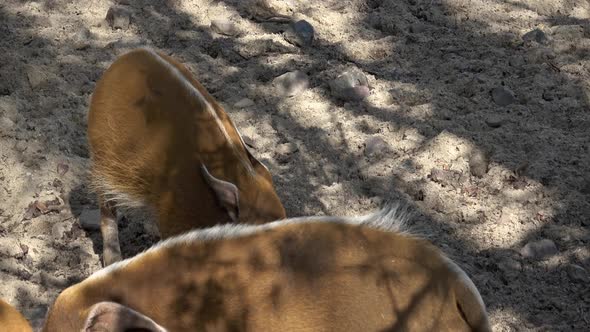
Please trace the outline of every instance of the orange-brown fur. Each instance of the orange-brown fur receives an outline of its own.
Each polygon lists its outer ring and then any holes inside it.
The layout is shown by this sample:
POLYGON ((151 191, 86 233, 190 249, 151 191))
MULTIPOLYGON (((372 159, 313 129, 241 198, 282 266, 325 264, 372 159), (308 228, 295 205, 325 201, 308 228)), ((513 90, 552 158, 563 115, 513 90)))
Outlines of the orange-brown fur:
POLYGON ((24 318, 20 312, 19 312, 9 304, 0 299, 0 331, 21 332, 31 332, 32 329, 28 321, 24 318))
POLYGON ((88 136, 92 160, 92 186, 98 194, 105 218, 110 207, 139 207, 152 211, 155 215, 161 235, 167 237, 195 228, 202 227, 229 220, 227 215, 215 200, 214 194, 206 184, 200 171, 200 165, 205 165, 213 176, 236 185, 239 192, 239 222, 262 223, 284 218, 285 211, 275 191, 270 173, 246 148, 237 129, 223 109, 183 65, 167 55, 147 49, 137 49, 118 58, 103 75, 96 87, 92 97, 88 119, 88 136))
POLYGON ((51 308, 44 330, 48 332, 81 329, 91 307, 100 301, 114 301, 145 315, 169 331, 310 331, 360 331, 491 331, 481 297, 467 276, 429 242, 403 234, 348 222, 343 217, 327 221, 315 216, 302 221, 287 221, 256 227, 257 231, 234 236, 217 236, 207 239, 185 235, 98 273, 84 281, 65 290, 51 308))

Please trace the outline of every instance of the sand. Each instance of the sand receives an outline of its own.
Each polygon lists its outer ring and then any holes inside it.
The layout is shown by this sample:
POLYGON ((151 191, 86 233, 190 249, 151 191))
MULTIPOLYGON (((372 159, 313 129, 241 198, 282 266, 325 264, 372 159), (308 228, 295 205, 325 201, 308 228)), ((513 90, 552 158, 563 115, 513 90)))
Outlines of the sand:
MULTIPOLYGON (((57 0, 33 1, 3 0, 0 7, 0 297, 14 305, 38 326, 57 293, 100 268, 101 241, 98 232, 81 228, 80 221, 97 209, 95 195, 87 189, 89 164, 86 131, 87 106, 96 81, 117 55, 145 44, 162 50, 183 61, 222 105, 254 148, 253 153, 269 167, 289 216, 316 215, 356 215, 372 211, 388 200, 402 200, 416 213, 411 225, 438 245, 470 274, 487 304, 494 331, 584 331, 590 324, 590 2, 561 0, 494 1, 484 0, 410 0, 404 1, 348 0, 118 1, 130 15, 130 25, 115 30, 103 20, 114 2, 57 0), (353 68, 366 75, 370 92, 365 100, 347 101, 336 98, 329 84, 342 72, 353 68), (316 32, 312 45, 303 48, 290 43, 282 36, 289 24, 265 20, 281 14, 309 22, 316 32), (287 97, 272 83, 275 77, 297 69, 309 76, 309 86, 287 97), (211 31, 210 22, 215 19, 234 21, 237 34, 228 37, 211 31)), ((159 240, 156 234, 138 220, 121 220, 123 255, 128 258, 159 240)))

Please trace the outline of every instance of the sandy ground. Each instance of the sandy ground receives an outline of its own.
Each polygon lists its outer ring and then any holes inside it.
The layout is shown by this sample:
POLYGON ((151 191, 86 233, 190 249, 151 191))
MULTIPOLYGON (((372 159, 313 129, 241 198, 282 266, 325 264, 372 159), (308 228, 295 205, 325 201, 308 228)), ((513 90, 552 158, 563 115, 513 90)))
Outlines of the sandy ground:
MULTIPOLYGON (((117 55, 140 45, 151 45, 180 58, 217 99, 256 148, 253 153, 269 166, 289 216, 336 214, 353 215, 369 212, 390 199, 407 201, 417 214, 412 223, 467 270, 484 296, 495 331, 581 331, 590 329, 590 303, 590 3, 577 0, 537 0, 515 1, 483 0, 322 0, 233 0, 119 1, 131 15, 130 27, 115 30, 103 22, 112 1, 30 0, 3 0, 0 9, 0 295, 36 322, 42 319, 49 304, 61 290, 100 268, 101 243, 97 232, 80 228, 79 215, 97 208, 94 195, 87 190, 88 153, 85 133, 88 102, 96 80, 117 55), (367 76, 371 94, 361 102, 336 99, 329 83, 342 72, 355 66, 367 76), (315 40, 310 47, 295 47, 282 37, 289 24, 259 20, 279 13, 308 21, 315 28, 315 40), (275 77, 298 69, 309 76, 309 88, 293 97, 282 97, 271 83, 275 77), (209 26, 212 19, 232 20, 240 33, 234 37, 215 34, 209 26), (244 97, 254 101, 254 106, 241 108, 233 106, 244 97), (522 38, 536 28, 543 33, 522 38)), ((121 221, 123 254, 129 257, 158 240, 138 222, 121 221)))

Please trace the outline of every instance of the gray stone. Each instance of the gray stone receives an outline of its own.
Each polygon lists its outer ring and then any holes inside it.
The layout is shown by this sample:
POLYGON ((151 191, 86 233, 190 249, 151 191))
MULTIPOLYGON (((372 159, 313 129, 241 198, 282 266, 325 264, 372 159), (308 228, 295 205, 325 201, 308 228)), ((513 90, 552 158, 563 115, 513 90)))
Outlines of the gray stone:
POLYGON ((273 84, 281 95, 291 97, 301 93, 308 88, 309 84, 308 76, 304 73, 300 71, 292 71, 277 77, 273 80, 273 84))
POLYGON ((430 101, 431 97, 428 93, 422 90, 418 89, 412 84, 402 84, 397 87, 389 91, 390 99, 391 97, 390 104, 395 104, 393 103, 401 104, 409 106, 416 106, 425 104, 430 101))
POLYGON ((566 269, 568 274, 572 281, 578 282, 582 282, 584 283, 589 281, 590 279, 588 275, 588 272, 582 267, 578 265, 574 264, 569 264, 566 269))
POLYGON ((293 143, 284 143, 277 146, 276 152, 283 155, 288 155, 298 151, 298 147, 293 143))
POLYGON ((98 209, 91 210, 87 209, 84 209, 80 215, 79 217, 79 221, 82 228, 88 230, 99 230, 100 228, 100 210, 98 209))
POLYGON ((285 39, 292 44, 302 47, 312 46, 311 45, 313 42, 315 32, 313 26, 308 22, 304 20, 300 20, 291 24, 287 30, 285 31, 283 35, 285 39))
POLYGON ((555 99, 555 95, 553 91, 551 90, 545 90, 542 94, 542 96, 543 100, 548 101, 553 101, 555 99))
POLYGON ((362 71, 357 68, 352 68, 345 71, 333 80, 330 83, 330 88, 333 96, 339 99, 351 101, 356 101, 364 99, 370 94, 370 90, 368 86, 368 80, 362 71))
POLYGON ((427 26, 425 24, 418 22, 419 23, 415 23, 410 26, 410 32, 415 33, 421 33, 426 31, 427 30, 427 26))
POLYGON ((527 42, 534 41, 541 44, 545 44, 549 41, 546 35, 542 30, 538 29, 533 30, 526 33, 522 36, 523 41, 527 42))
POLYGON ((48 286, 59 287, 67 287, 67 279, 64 277, 55 276, 50 274, 45 271, 41 270, 33 273, 31 277, 31 281, 42 285, 46 287, 48 286))
POLYGON ((502 126, 505 122, 505 120, 503 117, 495 115, 491 115, 485 119, 485 122, 489 127, 494 128, 498 128, 502 126))
POLYGON ((1 256, 8 257, 13 257, 18 258, 23 256, 24 252, 19 243, 16 239, 8 237, 4 237, 0 238, 0 258, 1 256))
POLYGON ((370 94, 370 90, 368 86, 360 85, 362 86, 357 86, 353 87, 350 91, 352 99, 355 100, 361 100, 367 98, 370 94))
POLYGON ((518 68, 522 67, 525 63, 524 57, 520 55, 515 55, 511 57, 510 57, 508 62, 510 66, 518 68))
POLYGON ((365 140, 364 144, 365 148, 364 151, 366 156, 371 157, 380 157, 384 155, 389 149, 389 144, 382 138, 378 136, 371 136, 365 140))
POLYGON ((62 162, 61 162, 57 164, 56 168, 56 172, 57 172, 59 176, 64 176, 69 170, 69 165, 62 162))
POLYGON ((52 237, 57 240, 58 240, 62 239, 66 231, 67 233, 68 229, 67 225, 63 222, 58 222, 54 224, 51 229, 52 237))
POLYGON ((111 6, 108 11, 105 19, 111 28, 116 29, 120 29, 124 30, 128 29, 130 24, 131 18, 131 14, 129 10, 121 6, 111 6))
POLYGON ((242 138, 244 142, 247 146, 252 148, 255 149, 256 147, 256 145, 253 139, 250 137, 246 135, 242 135, 242 138))
POLYGON ((15 124, 14 123, 10 118, 6 117, 2 116, 4 117, 0 117, 0 132, 4 132, 5 133, 9 131, 14 128, 15 124))
POLYGON ((580 25, 559 25, 552 28, 552 36, 556 39, 571 41, 578 41, 584 38, 584 27, 580 25))
POLYGON ((548 239, 544 239, 536 241, 532 241, 528 243, 520 250, 520 254, 526 258, 543 259, 558 253, 558 249, 553 241, 548 239))
POLYGON ((22 140, 20 140, 16 142, 14 146, 14 149, 19 152, 23 152, 26 151, 29 145, 26 141, 22 140))
POLYGON ((507 106, 516 102, 517 101, 515 96, 513 92, 507 88, 503 86, 501 86, 493 89, 492 88, 491 95, 493 100, 497 105, 502 106, 507 106))
POLYGON ((470 156, 469 161, 470 171, 472 175, 480 178, 484 176, 488 171, 489 163, 489 159, 486 153, 478 150, 473 152, 470 156))
POLYGON ((522 269, 522 264, 518 261, 514 259, 509 257, 504 257, 506 258, 501 259, 499 263, 497 263, 497 265, 498 269, 502 271, 508 277, 514 277, 518 275, 518 274, 522 269))
POLYGON ((91 46, 90 45, 90 41, 92 37, 91 33, 90 32, 87 28, 83 27, 76 33, 75 33, 73 37, 72 36, 73 47, 78 50, 82 50, 86 49, 91 46))
POLYGON ((451 186, 457 186, 459 182, 460 178, 460 174, 456 171, 434 168, 432 168, 430 173, 427 177, 434 182, 439 183, 442 187, 451 186))
POLYGON ((255 105, 255 103, 253 100, 246 98, 242 98, 234 104, 234 107, 239 108, 247 108, 255 105))
POLYGON ((219 34, 230 36, 236 36, 240 33, 235 24, 235 23, 229 20, 223 19, 214 19, 213 21, 212 19, 210 26, 212 31, 213 31, 219 34))
POLYGON ((49 78, 46 72, 45 72, 38 67, 36 66, 28 66, 26 69, 26 74, 30 85, 32 89, 36 89, 42 85, 43 83, 47 82, 49 78))
POLYGON ((197 31, 189 30, 179 30, 174 32, 174 36, 179 40, 185 41, 196 40, 199 38, 199 34, 197 31))

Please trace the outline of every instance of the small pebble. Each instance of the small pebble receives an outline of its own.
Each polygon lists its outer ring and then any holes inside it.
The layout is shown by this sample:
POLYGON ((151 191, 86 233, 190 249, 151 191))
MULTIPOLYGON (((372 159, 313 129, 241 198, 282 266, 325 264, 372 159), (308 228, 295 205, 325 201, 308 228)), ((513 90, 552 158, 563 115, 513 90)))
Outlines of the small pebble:
POLYGON ((353 96, 357 99, 360 100, 367 98, 370 94, 370 90, 368 86, 360 85, 362 86, 357 86, 353 87, 351 91, 353 96))
POLYGON ((514 276, 519 272, 522 270, 522 264, 518 261, 509 257, 505 257, 497 264, 498 268, 506 274, 506 275, 510 276, 514 276))
POLYGON ((571 25, 557 25, 552 28, 552 35, 555 39, 559 39, 568 41, 577 42, 584 38, 584 26, 577 24, 571 25))
POLYGON ((569 276, 572 280, 572 281, 581 282, 585 283, 589 281, 590 277, 589 279, 588 272, 584 268, 578 265, 574 264, 569 264, 566 269, 569 276))
POLYGON ((491 92, 492 98, 495 103, 500 106, 507 106, 516 102, 517 101, 515 96, 513 92, 507 88, 502 86, 494 88, 491 92))
POLYGON ((52 181, 52 186, 57 189, 63 189, 63 182, 57 178, 54 178, 53 183, 52 181))
POLYGON ((214 19, 213 21, 212 19, 210 26, 212 30, 213 31, 219 34, 230 36, 236 36, 240 33, 236 26, 234 22, 224 19, 214 19))
POLYGON ((514 189, 519 190, 521 190, 527 187, 528 186, 528 182, 527 182, 525 177, 517 176, 509 176, 508 181, 508 183, 510 183, 514 189))
POLYGON ((484 152, 477 150, 472 153, 469 159, 469 163, 470 169, 471 174, 479 178, 483 177, 488 171, 489 163, 489 158, 484 152))
POLYGON ((7 132, 13 128, 14 128, 14 123, 10 118, 6 117, 1 117, 0 120, 0 132, 7 132))
POLYGON ((457 174, 453 171, 436 168, 433 168, 428 176, 428 178, 434 182, 438 183, 442 186, 445 187, 450 185, 454 185, 457 179, 457 174))
POLYGON ((408 194, 418 201, 424 201, 425 194, 423 190, 411 187, 408 190, 408 194))
POLYGON ((31 278, 34 282, 42 285, 45 287, 51 286, 56 287, 56 286, 65 287, 67 282, 66 278, 62 276, 56 276, 49 273, 43 270, 36 272, 32 274, 31 278))
POLYGON ((494 128, 498 128, 502 126, 504 124, 505 120, 504 118, 496 115, 490 115, 490 116, 486 118, 485 122, 489 127, 494 128))
POLYGON ((331 91, 334 97, 344 100, 355 101, 361 100, 365 98, 370 94, 370 90, 368 86, 368 80, 362 71, 357 68, 352 68, 345 71, 329 83, 330 85, 331 91))
POLYGON ((415 23, 410 26, 410 32, 415 33, 421 33, 427 30, 427 26, 425 24, 418 22, 419 23, 415 23))
POLYGON ((558 249, 553 241, 548 239, 544 239, 536 241, 532 241, 528 243, 520 250, 520 254, 526 258, 543 259, 558 253, 558 249))
POLYGON ((72 37, 73 47, 77 50, 82 50, 86 49, 90 47, 90 41, 92 37, 90 32, 87 28, 83 27, 72 37))
POLYGON ((51 233, 52 233, 52 237, 57 240, 62 239, 66 231, 67 231, 66 226, 63 222, 57 222, 52 226, 51 233))
POLYGON ((24 252, 18 241, 16 239, 8 237, 0 237, 0 256, 20 258, 24 255, 24 252))
POLYGON ((247 108, 255 105, 255 103, 253 100, 246 98, 242 98, 234 104, 234 107, 239 108, 247 108))
POLYGON ((287 30, 283 34, 284 38, 289 42, 297 46, 304 47, 310 46, 313 42, 315 32, 313 26, 308 22, 304 20, 301 20, 291 24, 287 30))
POLYGON ((7 82, 4 82, 0 83, 0 96, 10 95, 12 93, 11 89, 12 90, 7 84, 8 84, 7 82))
POLYGON ((518 164, 518 165, 515 169, 515 174, 519 177, 525 176, 530 164, 528 160, 525 160, 518 164))
POLYGON ((371 157, 380 157, 384 155, 389 149, 389 144, 382 138, 378 136, 371 136, 365 140, 364 145, 365 147, 364 152, 366 156, 371 157))
POLYGON ((510 57, 508 62, 510 66, 518 68, 523 66, 525 64, 524 57, 523 57, 520 55, 515 55, 511 57, 510 57))
POLYGON ((541 44, 545 44, 549 41, 546 35, 542 30, 538 29, 533 30, 526 33, 522 36, 523 41, 527 42, 534 41, 541 44))
POLYGON ((112 29, 116 29, 127 30, 130 24, 131 16, 130 12, 126 8, 119 6, 111 6, 109 9, 105 18, 108 24, 112 29))
POLYGON ((84 209, 80 215, 79 218, 80 225, 83 229, 90 230, 99 230, 100 228, 100 210, 98 209, 88 210, 90 209, 84 209))
POLYGON ((283 155, 288 155, 298 151, 298 147, 293 143, 284 143, 277 146, 276 152, 283 155))
POLYGON ((254 140, 250 137, 246 135, 242 135, 242 138, 244 142, 247 146, 251 148, 256 149, 256 146, 254 140))
POLYGON ((404 84, 400 86, 389 91, 389 95, 391 99, 389 102, 391 104, 397 103, 398 104, 403 104, 409 106, 416 106, 425 104, 429 102, 430 100, 429 96, 424 92, 409 84, 404 84))
POLYGON ((554 99, 554 94, 552 90, 547 90, 543 92, 542 96, 543 100, 548 101, 553 101, 554 99))
POLYGON ((59 176, 63 176, 69 171, 69 167, 67 164, 63 163, 58 163, 56 170, 59 175, 59 176))
POLYGON ((178 30, 174 32, 174 36, 179 40, 186 41, 196 40, 200 37, 199 36, 197 32, 192 30, 178 30))
POLYGON ((48 75, 41 70, 35 66, 29 66, 26 70, 26 74, 30 85, 32 89, 35 89, 41 85, 48 80, 48 75))
POLYGON ((279 93, 284 96, 292 97, 301 93, 307 89, 309 85, 309 81, 308 76, 304 73, 300 71, 292 71, 277 77, 273 80, 273 85, 277 88, 279 93))

